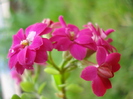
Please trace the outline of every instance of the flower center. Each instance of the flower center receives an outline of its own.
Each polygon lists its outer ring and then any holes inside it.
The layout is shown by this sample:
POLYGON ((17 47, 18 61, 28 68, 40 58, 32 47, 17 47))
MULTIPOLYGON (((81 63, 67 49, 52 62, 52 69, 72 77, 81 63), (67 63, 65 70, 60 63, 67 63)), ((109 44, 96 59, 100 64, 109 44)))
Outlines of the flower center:
POLYGON ((108 64, 104 64, 98 67, 98 75, 104 78, 111 78, 115 75, 114 74, 111 69, 112 68, 108 68, 110 67, 106 65, 108 64))
POLYGON ((28 46, 29 44, 28 40, 24 40, 19 43, 24 46, 28 46))
POLYGON ((73 41, 75 38, 75 34, 72 30, 70 33, 70 39, 73 41))

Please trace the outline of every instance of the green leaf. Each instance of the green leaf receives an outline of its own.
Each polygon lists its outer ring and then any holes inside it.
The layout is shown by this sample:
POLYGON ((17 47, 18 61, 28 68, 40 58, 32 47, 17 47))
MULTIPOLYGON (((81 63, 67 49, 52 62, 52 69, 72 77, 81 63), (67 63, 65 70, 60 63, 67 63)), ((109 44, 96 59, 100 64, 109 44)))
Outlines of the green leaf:
POLYGON ((33 94, 28 93, 24 93, 21 95, 21 99, 36 99, 36 96, 33 94))
POLYGON ((24 93, 21 95, 21 99, 31 99, 27 94, 24 93))
POLYGON ((53 78, 53 83, 58 90, 61 90, 61 87, 58 85, 61 85, 61 75, 54 75, 52 76, 53 78))
POLYGON ((46 85, 46 82, 45 82, 40 85, 38 90, 38 94, 41 94, 43 90, 46 85))
POLYGON ((21 82, 20 85, 23 91, 30 92, 34 91, 34 84, 30 82, 21 82))
POLYGON ((11 99, 21 99, 18 95, 14 94, 11 99))
POLYGON ((60 74, 59 71, 56 70, 56 69, 49 67, 48 67, 44 69, 45 72, 49 74, 56 75, 60 74))
POLYGON ((40 99, 48 99, 46 97, 42 96, 41 95, 40 99))
POLYGON ((69 91, 79 93, 83 91, 83 88, 80 86, 76 84, 72 84, 68 86, 67 89, 69 91))

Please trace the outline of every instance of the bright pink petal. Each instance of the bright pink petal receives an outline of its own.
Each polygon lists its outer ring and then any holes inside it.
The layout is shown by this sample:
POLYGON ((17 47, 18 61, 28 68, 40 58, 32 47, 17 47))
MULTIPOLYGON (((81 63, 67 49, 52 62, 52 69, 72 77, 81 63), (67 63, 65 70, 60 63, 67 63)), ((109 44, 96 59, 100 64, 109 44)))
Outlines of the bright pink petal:
POLYGON ((17 34, 13 36, 13 45, 11 46, 14 46, 18 44, 20 44, 21 41, 25 39, 25 37, 23 29, 20 29, 17 33, 17 34))
POLYGON ((58 50, 59 51, 64 51, 68 50, 71 44, 72 44, 72 40, 71 42, 70 39, 67 37, 55 36, 50 39, 53 43, 54 48, 58 50))
POLYGON ((33 41, 32 43, 29 47, 29 49, 35 50, 39 48, 39 47, 43 45, 43 41, 41 37, 40 36, 36 36, 33 41))
POLYGON ((102 47, 98 47, 96 55, 96 58, 99 65, 103 64, 105 61, 107 55, 106 50, 102 47))
POLYGON ((87 53, 87 49, 86 48, 81 46, 82 45, 74 44, 70 47, 70 52, 74 58, 79 59, 77 60, 81 60, 84 59, 87 53))
POLYGON ((117 53, 112 53, 108 55, 105 61, 107 63, 112 64, 113 63, 114 64, 119 62, 120 60, 120 58, 121 54, 117 53))
POLYGON ((59 20, 63 28, 64 27, 65 28, 66 27, 66 23, 63 18, 63 16, 59 16, 59 20))
POLYGON ((105 78, 101 78, 102 81, 106 89, 108 89, 112 88, 112 86, 110 80, 105 78))
POLYGON ((82 36, 80 36, 74 41, 80 44, 87 44, 94 43, 94 42, 90 36, 86 35, 82 36))
POLYGON ((112 71, 114 72, 118 71, 121 67, 120 68, 120 64, 116 63, 118 64, 112 64, 112 71))
POLYGON ((25 47, 24 49, 19 52, 18 57, 17 57, 20 64, 23 65, 33 65, 35 59, 36 53, 36 52, 28 49, 28 47, 25 47))
POLYGON ((52 30, 52 28, 46 27, 48 28, 44 28, 46 29, 41 33, 39 34, 42 35, 43 35, 51 32, 52 30))
POLYGON ((20 74, 23 74, 24 71, 24 67, 18 63, 17 63, 15 67, 17 72, 20 74))
POLYGON ((74 26, 76 25, 68 24, 67 27, 70 31, 72 31, 77 35, 79 31, 78 27, 74 26))
POLYGON ((94 93, 98 96, 99 96, 99 97, 104 95, 106 91, 106 89, 101 79, 97 76, 93 81, 92 84, 92 88, 94 93))
POLYGON ((82 72, 80 77, 87 81, 92 81, 94 78, 95 80, 95 78, 97 75, 97 68, 93 66, 88 66, 85 68, 84 69, 82 72))
POLYGON ((36 53, 36 55, 35 62, 38 63, 43 63, 47 61, 48 57, 46 52, 45 51, 41 51, 39 49, 36 53))
POLYGON ((8 64, 11 70, 16 64, 17 62, 17 54, 13 54, 15 55, 12 55, 12 57, 10 57, 8 64))
POLYGON ((37 35, 39 35, 43 32, 47 25, 48 24, 40 23, 35 23, 37 24, 30 25, 30 26, 26 28, 26 35, 27 35, 31 32, 33 31, 36 32, 37 35))
POLYGON ((50 51, 52 51, 53 47, 52 43, 49 39, 45 38, 41 39, 43 40, 43 45, 41 46, 41 50, 50 51))
POLYGON ((66 29, 64 28, 58 28, 60 29, 56 29, 52 34, 54 36, 58 35, 59 36, 67 36, 66 31, 66 29))
POLYGON ((105 31, 105 34, 108 35, 116 30, 110 29, 109 29, 105 31))

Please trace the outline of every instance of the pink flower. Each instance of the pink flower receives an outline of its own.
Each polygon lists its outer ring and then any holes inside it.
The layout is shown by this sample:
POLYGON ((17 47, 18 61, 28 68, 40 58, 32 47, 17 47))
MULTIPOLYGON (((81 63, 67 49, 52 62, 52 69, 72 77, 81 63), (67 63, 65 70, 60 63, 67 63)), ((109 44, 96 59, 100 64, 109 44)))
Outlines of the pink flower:
POLYGON ((59 51, 65 51, 69 50, 72 56, 77 59, 79 60, 83 60, 81 59, 85 58, 87 51, 88 48, 94 50, 96 50, 96 45, 92 38, 91 37, 92 35, 88 32, 92 32, 88 30, 90 29, 87 29, 79 30, 78 27, 77 27, 74 25, 70 24, 66 24, 62 16, 60 16, 59 19, 60 23, 62 27, 60 28, 55 29, 55 30, 52 34, 51 42, 52 40, 54 47, 54 48, 58 50, 59 51), (89 34, 91 35, 88 35, 89 34))
POLYGON ((20 74, 18 74, 18 72, 14 70, 12 70, 11 73, 11 77, 16 80, 16 83, 19 84, 22 80, 22 78, 20 74))
POLYGON ((94 93, 98 96, 103 96, 105 94, 106 90, 106 89, 110 89, 112 86, 110 81, 109 78, 112 78, 114 76, 114 72, 118 71, 120 68, 120 67, 119 63, 118 63, 120 59, 120 55, 119 53, 115 53, 107 54, 106 50, 102 47, 99 47, 98 49, 97 56, 97 60, 98 64, 96 65, 88 66, 85 68, 84 69, 81 74, 81 78, 82 78, 87 81, 92 81, 92 88, 94 93))
POLYGON ((90 21, 88 24, 83 27, 85 27, 89 29, 90 29, 91 32, 93 36, 92 37, 95 42, 96 42, 97 46, 101 46, 105 48, 108 52, 114 52, 112 51, 116 50, 116 48, 109 44, 113 41, 111 38, 106 39, 109 34, 115 31, 116 30, 110 29, 109 29, 105 31, 102 29, 96 24, 96 27, 94 27, 94 26, 90 21))
POLYGON ((51 30, 51 28, 48 28, 46 24, 41 23, 37 23, 35 24, 34 24, 28 27, 25 31, 22 29, 19 30, 16 35, 13 36, 13 43, 10 49, 9 50, 8 56, 9 60, 9 67, 11 68, 15 67, 17 72, 21 74, 23 73, 24 69, 33 69, 33 66, 34 62, 39 63, 43 63, 47 61, 47 52, 45 51, 51 51, 52 49, 52 45, 50 41, 46 38, 42 38, 41 36, 50 32, 51 30))

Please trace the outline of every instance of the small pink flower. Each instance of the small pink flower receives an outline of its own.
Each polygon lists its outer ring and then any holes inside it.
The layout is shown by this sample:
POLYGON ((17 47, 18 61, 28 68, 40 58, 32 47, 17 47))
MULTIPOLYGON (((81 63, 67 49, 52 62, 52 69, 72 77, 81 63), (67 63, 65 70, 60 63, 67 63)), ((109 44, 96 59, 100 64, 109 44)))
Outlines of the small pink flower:
POLYGON ((92 81, 92 88, 94 93, 98 96, 103 96, 105 93, 107 88, 108 89, 112 88, 112 87, 111 83, 109 79, 110 77, 111 79, 114 75, 114 72, 118 71, 120 68, 120 66, 118 62, 119 62, 120 58, 120 54, 118 53, 114 53, 108 54, 104 48, 103 47, 99 47, 98 49, 97 56, 97 60, 98 64, 96 65, 88 66, 85 68, 84 69, 81 74, 81 78, 82 78, 87 81, 92 81))
POLYGON ((105 31, 102 29, 96 24, 96 27, 94 27, 94 25, 90 22, 86 25, 83 26, 89 29, 90 29, 91 32, 93 36, 92 37, 95 42, 96 42, 97 46, 101 46, 105 48, 108 52, 114 52, 112 51, 116 50, 116 48, 109 44, 113 41, 111 38, 106 39, 109 34, 115 31, 116 30, 110 29, 109 29, 105 31))
POLYGON ((87 48, 94 50, 96 50, 96 45, 92 38, 90 37, 93 35, 88 35, 89 33, 87 32, 92 32, 88 30, 90 29, 87 29, 79 30, 78 27, 77 27, 74 25, 70 24, 66 24, 62 16, 60 16, 59 19, 60 23, 62 27, 60 28, 55 29, 55 30, 52 34, 51 42, 52 40, 54 47, 54 48, 58 50, 59 51, 65 51, 69 50, 72 56, 77 59, 79 60, 83 60, 81 59, 85 58, 87 52, 87 48))
POLYGON ((16 35, 13 36, 13 43, 10 49, 9 50, 8 56, 9 60, 9 67, 11 68, 15 67, 17 72, 21 74, 23 73, 24 69, 33 69, 33 66, 34 62, 39 63, 45 63, 43 62, 47 61, 47 52, 45 51, 51 51, 52 49, 52 45, 50 41, 46 38, 42 38, 41 36, 50 32, 51 30, 51 28, 48 28, 46 24, 41 23, 37 23, 32 25, 27 28, 26 29, 25 31, 22 29, 19 30, 16 35))
POLYGON ((18 74, 18 72, 14 70, 12 70, 11 73, 11 77, 16 80, 16 83, 19 84, 22 80, 22 78, 20 74, 18 74))

